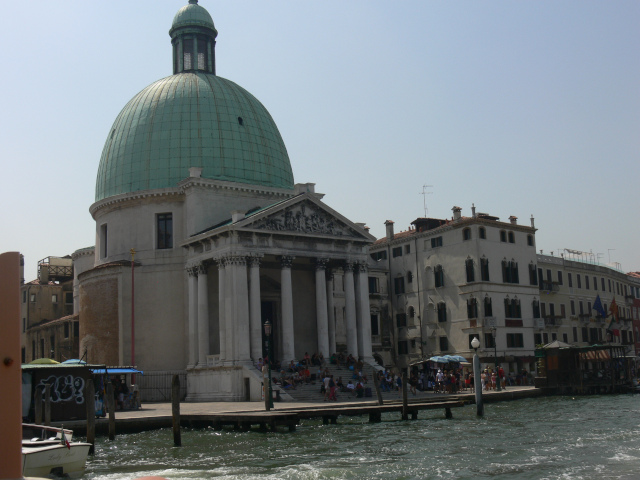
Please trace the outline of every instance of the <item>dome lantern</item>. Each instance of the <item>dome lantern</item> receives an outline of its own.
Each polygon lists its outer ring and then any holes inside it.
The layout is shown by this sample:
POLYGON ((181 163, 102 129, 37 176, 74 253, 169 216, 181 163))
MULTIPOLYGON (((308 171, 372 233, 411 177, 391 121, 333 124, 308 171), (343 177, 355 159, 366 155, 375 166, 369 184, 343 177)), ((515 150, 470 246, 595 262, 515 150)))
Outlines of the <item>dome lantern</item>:
POLYGON ((185 72, 202 71, 208 73, 215 74, 215 46, 217 34, 212 18, 206 9, 198 5, 198 0, 189 0, 188 4, 180 9, 176 14, 169 32, 173 49, 173 74, 185 72))

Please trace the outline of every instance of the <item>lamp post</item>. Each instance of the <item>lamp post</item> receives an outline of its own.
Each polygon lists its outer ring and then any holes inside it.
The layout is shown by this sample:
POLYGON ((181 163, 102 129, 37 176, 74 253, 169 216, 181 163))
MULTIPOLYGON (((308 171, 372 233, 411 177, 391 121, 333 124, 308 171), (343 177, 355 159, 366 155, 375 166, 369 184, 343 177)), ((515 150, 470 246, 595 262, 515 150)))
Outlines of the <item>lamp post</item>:
POLYGON ((264 333, 266 337, 266 349, 268 380, 268 392, 264 393, 269 395, 265 400, 265 409, 268 411, 274 407, 273 402, 272 388, 271 367, 271 357, 270 348, 272 327, 271 323, 267 320, 264 324, 264 333))
POLYGON ((478 347, 480 346, 480 342, 478 337, 474 337, 471 342, 471 345, 475 352, 473 358, 474 384, 476 406, 477 412, 477 416, 483 416, 484 410, 482 398, 482 385, 481 380, 480 361, 477 352, 478 347))
POLYGON ((491 330, 494 346, 495 372, 496 370, 496 391, 501 391, 501 379, 499 376, 498 364, 497 351, 497 342, 496 344, 497 328, 492 326, 491 330))

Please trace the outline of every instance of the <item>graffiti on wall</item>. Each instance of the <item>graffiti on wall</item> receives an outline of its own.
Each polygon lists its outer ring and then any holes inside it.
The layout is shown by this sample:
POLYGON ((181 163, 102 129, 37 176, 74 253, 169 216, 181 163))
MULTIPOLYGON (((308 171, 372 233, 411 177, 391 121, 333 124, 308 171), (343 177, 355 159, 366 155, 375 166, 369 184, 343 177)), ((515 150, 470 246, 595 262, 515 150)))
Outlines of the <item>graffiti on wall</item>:
POLYGON ((47 384, 51 385, 50 389, 51 403, 70 402, 74 402, 77 404, 83 404, 85 401, 83 393, 84 392, 85 380, 81 377, 75 377, 70 374, 68 375, 57 376, 52 375, 45 379, 41 379, 35 388, 42 388, 44 401, 44 391, 47 384))

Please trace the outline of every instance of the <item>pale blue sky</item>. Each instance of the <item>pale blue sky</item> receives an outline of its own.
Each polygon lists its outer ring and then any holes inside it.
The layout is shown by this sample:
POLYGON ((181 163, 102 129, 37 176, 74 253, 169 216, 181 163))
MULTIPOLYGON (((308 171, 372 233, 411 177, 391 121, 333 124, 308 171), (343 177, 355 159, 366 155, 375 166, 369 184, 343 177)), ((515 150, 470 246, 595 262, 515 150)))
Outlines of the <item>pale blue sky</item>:
MULTIPOLYGON (((619 262, 624 271, 640 271, 638 192, 640 137, 640 1, 461 1, 391 0, 256 1, 200 0, 212 15, 219 33, 216 50, 218 75, 233 80, 254 94, 272 113, 287 146, 296 182, 315 182, 329 205, 355 222, 366 222, 375 236, 383 236, 385 219, 395 220, 397 231, 406 229, 415 218, 424 215, 422 185, 429 185, 428 216, 448 218, 456 204, 469 216, 471 204, 506 221, 513 214, 525 225, 535 216, 538 248, 548 252, 566 248, 598 253, 602 262, 619 262)), ((169 30, 174 14, 187 0, 33 1, 4 3, 0 53, 3 114, 0 121, 3 185, 0 251, 20 250, 26 257, 26 281, 35 278, 37 261, 49 255, 62 256, 95 243, 94 223, 87 210, 93 201, 98 162, 110 126, 128 100, 149 84, 172 73, 169 30)))

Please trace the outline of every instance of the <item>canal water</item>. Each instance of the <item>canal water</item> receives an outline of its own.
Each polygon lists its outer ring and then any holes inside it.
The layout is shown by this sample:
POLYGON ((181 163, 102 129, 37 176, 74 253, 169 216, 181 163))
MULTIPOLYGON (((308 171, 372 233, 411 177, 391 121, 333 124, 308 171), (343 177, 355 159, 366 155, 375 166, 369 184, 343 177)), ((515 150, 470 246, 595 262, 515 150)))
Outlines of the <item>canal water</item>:
POLYGON ((418 420, 400 421, 398 415, 384 414, 382 423, 368 424, 368 417, 340 417, 337 425, 322 425, 322 421, 306 421, 293 432, 242 432, 188 429, 183 431, 181 448, 172 447, 172 429, 117 436, 115 442, 99 436, 94 458, 89 460, 85 479, 130 479, 138 476, 156 475, 172 479, 548 479, 640 479, 640 395, 610 395, 583 397, 554 397, 530 399, 485 405, 485 417, 476 418, 474 405, 453 409, 453 419, 444 419, 444 410, 420 412, 418 420))

